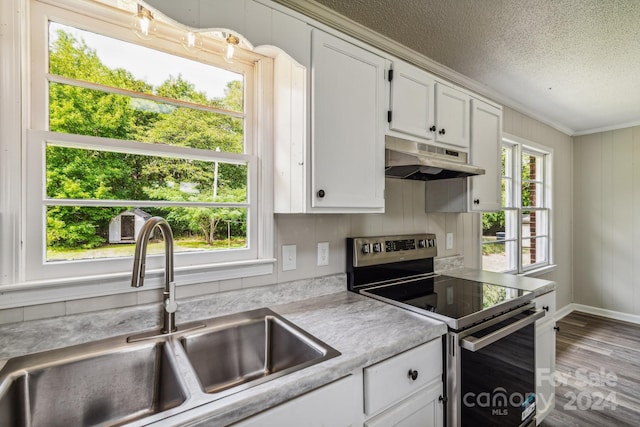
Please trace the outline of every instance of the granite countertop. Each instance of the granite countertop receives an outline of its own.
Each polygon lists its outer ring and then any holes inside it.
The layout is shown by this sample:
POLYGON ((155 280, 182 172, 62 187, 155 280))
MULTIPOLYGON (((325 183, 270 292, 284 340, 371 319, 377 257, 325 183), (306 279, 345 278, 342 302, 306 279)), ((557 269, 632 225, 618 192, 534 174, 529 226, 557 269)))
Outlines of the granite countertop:
POLYGON ((477 281, 510 287, 533 292, 535 297, 549 292, 555 290, 557 286, 556 282, 547 280, 524 276, 509 274, 498 273, 487 271, 463 268, 450 270, 442 272, 443 275, 464 279, 477 281))
MULTIPOLYGON (((212 425, 225 425, 241 420, 341 378, 361 369, 439 337, 447 332, 447 326, 443 323, 385 303, 347 291, 345 275, 338 275, 210 295, 181 301, 177 316, 177 324, 265 307, 272 310, 340 352, 340 356, 161 420, 153 416, 154 425, 177 426, 205 421, 212 425)), ((4 365, 3 360, 21 355, 79 344, 115 336, 129 335, 144 330, 159 328, 161 320, 160 304, 149 304, 142 306, 12 324, 0 326, 0 368, 4 365)), ((556 289, 555 282, 533 278, 459 268, 441 272, 450 276, 496 284, 532 291, 537 296, 556 289)), ((144 419, 134 425, 144 425, 144 419)))
MULTIPOLYGON (((444 323, 347 291, 344 274, 330 277, 230 292, 181 301, 177 316, 177 324, 260 308, 267 307, 340 352, 341 355, 312 366, 161 420, 154 416, 151 421, 163 426, 178 426, 205 420, 212 425, 225 425, 238 421, 334 381, 365 367, 437 338, 446 333, 447 329, 444 323)), ((160 323, 160 304, 144 306, 5 325, 0 326, 0 359, 13 357, 156 328, 160 323)), ((143 419, 133 425, 145 425, 143 419)), ((5 364, 0 360, 0 367, 5 364)))

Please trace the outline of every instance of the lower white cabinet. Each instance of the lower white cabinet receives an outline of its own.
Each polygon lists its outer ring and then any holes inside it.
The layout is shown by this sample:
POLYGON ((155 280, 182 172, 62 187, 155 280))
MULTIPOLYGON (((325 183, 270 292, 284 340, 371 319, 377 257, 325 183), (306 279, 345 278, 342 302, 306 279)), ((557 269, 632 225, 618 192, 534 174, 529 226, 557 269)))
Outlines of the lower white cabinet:
POLYGON ((443 426, 443 404, 441 401, 443 393, 443 388, 442 381, 439 379, 434 382, 424 387, 396 405, 380 414, 366 421, 364 425, 367 427, 420 427, 443 426))
POLYGON ((438 338, 358 371, 346 377, 234 424, 233 427, 262 427, 267 426, 290 427, 354 427, 358 426, 373 427, 443 427, 443 382, 442 339, 438 338))
POLYGON ((263 427, 267 426, 290 427, 354 427, 362 425, 362 375, 355 374, 344 378, 315 390, 235 424, 238 427, 263 427))
POLYGON ((536 376, 536 420, 538 425, 542 421, 555 406, 555 389, 552 377, 555 371, 555 323, 554 319, 556 306, 556 291, 551 292, 541 295, 534 299, 537 308, 541 308, 545 309, 546 313, 544 317, 536 322, 535 352, 536 376))
POLYGON ((443 422, 442 342, 439 338, 364 369, 364 394, 365 426, 369 427, 396 426, 407 427, 411 426, 422 427, 428 426, 441 427, 443 422))

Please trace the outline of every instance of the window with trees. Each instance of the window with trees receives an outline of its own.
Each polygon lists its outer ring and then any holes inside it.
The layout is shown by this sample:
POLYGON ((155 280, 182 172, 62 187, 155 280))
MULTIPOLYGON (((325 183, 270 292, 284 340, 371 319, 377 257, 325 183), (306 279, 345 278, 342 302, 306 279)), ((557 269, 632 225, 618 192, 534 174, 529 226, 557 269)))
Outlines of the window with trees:
POLYGON ((501 272, 524 273, 550 264, 550 231, 551 181, 550 176, 551 150, 515 138, 503 139, 502 150, 502 211, 483 213, 482 264, 484 270, 501 272))
MULTIPOLYGON (((140 40, 129 27, 134 1, 83 1, 88 10, 64 7, 67 2, 60 0, 60 7, 34 1, 31 20, 31 79, 30 128, 27 134, 27 195, 26 264, 32 279, 68 276, 70 272, 89 275, 129 271, 139 226, 152 215, 166 217, 174 233, 177 268, 187 268, 260 258, 259 247, 259 226, 269 227, 259 216, 268 217, 258 202, 260 149, 256 113, 255 93, 261 81, 256 67, 261 58, 248 52, 231 63, 223 61, 223 43, 205 35, 199 51, 185 49, 179 41, 185 31, 168 22, 158 22, 157 36, 150 40, 140 40)), ((149 254, 163 252, 162 242, 150 243, 149 254)), ((161 256, 150 265, 161 266, 161 256)))

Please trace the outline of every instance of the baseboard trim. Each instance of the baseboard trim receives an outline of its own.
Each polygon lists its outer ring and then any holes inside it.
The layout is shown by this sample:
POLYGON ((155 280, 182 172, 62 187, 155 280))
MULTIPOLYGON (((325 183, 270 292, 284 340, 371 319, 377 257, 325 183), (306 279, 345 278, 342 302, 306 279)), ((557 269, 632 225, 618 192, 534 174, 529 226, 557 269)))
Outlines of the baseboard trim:
POLYGON ((555 320, 557 321, 563 318, 570 313, 574 311, 584 312, 585 313, 610 318, 616 320, 624 321, 636 324, 640 324, 640 316, 596 307, 573 303, 571 303, 556 311, 555 320))

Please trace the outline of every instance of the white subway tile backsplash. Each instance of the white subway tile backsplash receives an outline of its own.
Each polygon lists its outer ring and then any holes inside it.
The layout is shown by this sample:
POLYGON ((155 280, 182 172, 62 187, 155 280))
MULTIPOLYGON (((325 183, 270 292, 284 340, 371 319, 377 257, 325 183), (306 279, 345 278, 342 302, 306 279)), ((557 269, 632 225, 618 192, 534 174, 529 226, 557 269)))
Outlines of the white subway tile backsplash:
POLYGON ((131 306, 135 306, 137 302, 136 292, 131 292, 129 293, 112 295, 108 296, 89 298, 70 301, 66 301, 66 314, 68 315, 103 310, 131 306))
POLYGON ((24 321, 24 308, 20 307, 18 308, 13 308, 0 310, 0 324, 6 324, 24 321))
POLYGON ((63 302, 55 302, 57 303, 43 304, 31 306, 24 307, 24 321, 35 320, 56 317, 62 316, 66 314, 66 304, 63 302))

